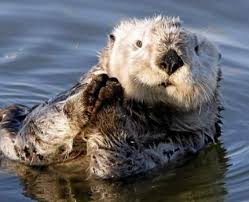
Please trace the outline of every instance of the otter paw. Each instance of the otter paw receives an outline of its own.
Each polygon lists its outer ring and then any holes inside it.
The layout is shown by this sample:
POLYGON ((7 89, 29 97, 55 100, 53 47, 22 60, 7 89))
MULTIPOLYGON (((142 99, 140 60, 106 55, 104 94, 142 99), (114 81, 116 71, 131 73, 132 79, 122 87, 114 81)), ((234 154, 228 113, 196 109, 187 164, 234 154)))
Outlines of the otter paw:
POLYGON ((105 74, 102 74, 95 76, 92 80, 87 86, 82 96, 82 102, 84 106, 84 111, 88 114, 92 114, 93 111, 96 111, 95 106, 99 96, 100 91, 106 84, 109 77, 105 74))
POLYGON ((97 112, 103 107, 113 104, 113 103, 122 101, 123 97, 123 89, 121 85, 117 79, 115 78, 108 78, 105 85, 99 91, 98 97, 95 104, 93 112, 97 112))
POLYGON ((72 122, 77 124, 81 126, 85 126, 88 121, 103 107, 111 104, 122 99, 123 90, 120 84, 117 79, 113 78, 109 78, 106 74, 102 74, 95 76, 92 80, 86 87, 80 96, 80 99, 73 99, 67 102, 64 108, 64 112, 72 122))
POLYGON ((117 101, 121 101, 123 96, 123 90, 121 85, 116 78, 109 78, 106 74, 102 74, 94 77, 93 79, 88 85, 83 95, 83 102, 85 106, 85 110, 90 113, 95 113, 99 111, 104 106, 112 104, 117 101))

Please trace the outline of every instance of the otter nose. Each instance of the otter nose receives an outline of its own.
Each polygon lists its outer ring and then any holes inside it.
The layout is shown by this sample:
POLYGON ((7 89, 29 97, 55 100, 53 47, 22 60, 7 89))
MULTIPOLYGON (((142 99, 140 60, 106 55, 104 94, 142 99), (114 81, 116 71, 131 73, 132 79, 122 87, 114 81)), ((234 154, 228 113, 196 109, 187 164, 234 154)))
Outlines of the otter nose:
POLYGON ((162 59, 160 65, 161 68, 166 71, 169 75, 173 74, 176 70, 183 66, 184 64, 182 60, 178 54, 177 54, 175 50, 171 49, 162 57, 162 59))

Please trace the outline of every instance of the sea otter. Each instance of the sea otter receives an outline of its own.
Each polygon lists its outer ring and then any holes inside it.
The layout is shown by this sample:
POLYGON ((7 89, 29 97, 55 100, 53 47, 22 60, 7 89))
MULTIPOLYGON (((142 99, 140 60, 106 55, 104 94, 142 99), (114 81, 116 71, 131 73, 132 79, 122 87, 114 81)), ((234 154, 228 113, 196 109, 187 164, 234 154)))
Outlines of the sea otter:
POLYGON ((190 155, 195 154, 207 145, 216 141, 220 128, 220 117, 219 112, 222 107, 219 100, 219 84, 221 73, 219 65, 221 56, 216 46, 206 38, 182 27, 180 18, 158 16, 153 18, 143 19, 132 19, 121 21, 110 34, 107 45, 100 54, 98 63, 72 88, 41 104, 31 108, 21 105, 12 105, 0 111, 0 150, 8 158, 33 166, 48 165, 71 160, 81 156, 85 156, 90 174, 105 179, 126 177, 169 165, 177 165, 190 155))

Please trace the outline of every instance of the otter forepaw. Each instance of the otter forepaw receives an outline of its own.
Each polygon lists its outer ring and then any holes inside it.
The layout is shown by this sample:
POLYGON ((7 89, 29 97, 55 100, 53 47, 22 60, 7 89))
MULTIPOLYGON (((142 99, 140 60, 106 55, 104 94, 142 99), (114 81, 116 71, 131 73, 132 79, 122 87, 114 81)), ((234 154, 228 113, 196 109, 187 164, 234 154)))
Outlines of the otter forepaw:
POLYGON ((105 74, 101 74, 96 76, 92 79, 92 80, 87 86, 82 96, 82 102, 84 106, 85 112, 89 113, 87 114, 92 114, 96 109, 95 105, 96 105, 99 95, 100 92, 102 88, 106 85, 108 78, 109 77, 105 74))
POLYGON ((90 119, 92 117, 103 107, 107 105, 113 104, 114 102, 119 101, 122 99, 123 95, 123 90, 121 86, 121 85, 116 78, 110 78, 105 74, 99 74, 101 75, 96 75, 92 80, 86 87, 82 94, 81 93, 81 98, 78 100, 71 100, 65 105, 64 110, 67 115, 73 120, 77 120, 77 123, 82 123, 79 125, 85 125, 90 119))
POLYGON ((115 78, 108 78, 108 80, 106 82, 105 86, 102 87, 99 92, 98 97, 95 104, 93 112, 98 112, 101 108, 112 104, 116 102, 120 102, 123 98, 123 89, 121 85, 117 79, 115 78))
POLYGON ((102 108, 106 106, 122 100, 123 96, 123 89, 121 85, 117 79, 115 78, 109 78, 108 75, 104 74, 100 74, 100 75, 95 76, 91 82, 88 85, 83 95, 83 101, 86 114, 84 115, 89 116, 89 120, 90 118, 95 116, 101 109, 102 108))

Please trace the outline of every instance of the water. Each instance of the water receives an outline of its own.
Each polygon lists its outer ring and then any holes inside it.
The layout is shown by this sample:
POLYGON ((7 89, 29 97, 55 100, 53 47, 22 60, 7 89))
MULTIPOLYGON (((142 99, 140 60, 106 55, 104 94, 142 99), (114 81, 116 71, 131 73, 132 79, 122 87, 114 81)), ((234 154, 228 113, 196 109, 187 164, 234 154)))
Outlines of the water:
POLYGON ((107 34, 118 20, 128 17, 136 17, 151 16, 156 14, 173 15, 179 15, 187 27, 203 33, 216 42, 219 46, 223 55, 223 62, 222 66, 224 80, 222 84, 223 98, 225 105, 223 130, 219 145, 212 146, 204 151, 196 158, 183 167, 175 169, 169 172, 163 172, 122 182, 87 181, 78 172, 80 165, 65 167, 32 169, 7 161, 2 160, 0 164, 0 201, 29 201, 33 200, 44 201, 175 201, 249 201, 249 195, 249 133, 249 56, 249 39, 248 14, 249 2, 238 0, 233 4, 224 0, 218 2, 214 0, 204 1, 164 0, 144 1, 120 0, 111 1, 57 0, 50 1, 14 0, 10 1, 1 0, 0 5, 0 107, 12 103, 21 103, 29 106, 41 102, 63 90, 68 88, 77 81, 81 73, 86 71, 97 62, 96 52, 104 46, 107 34))

